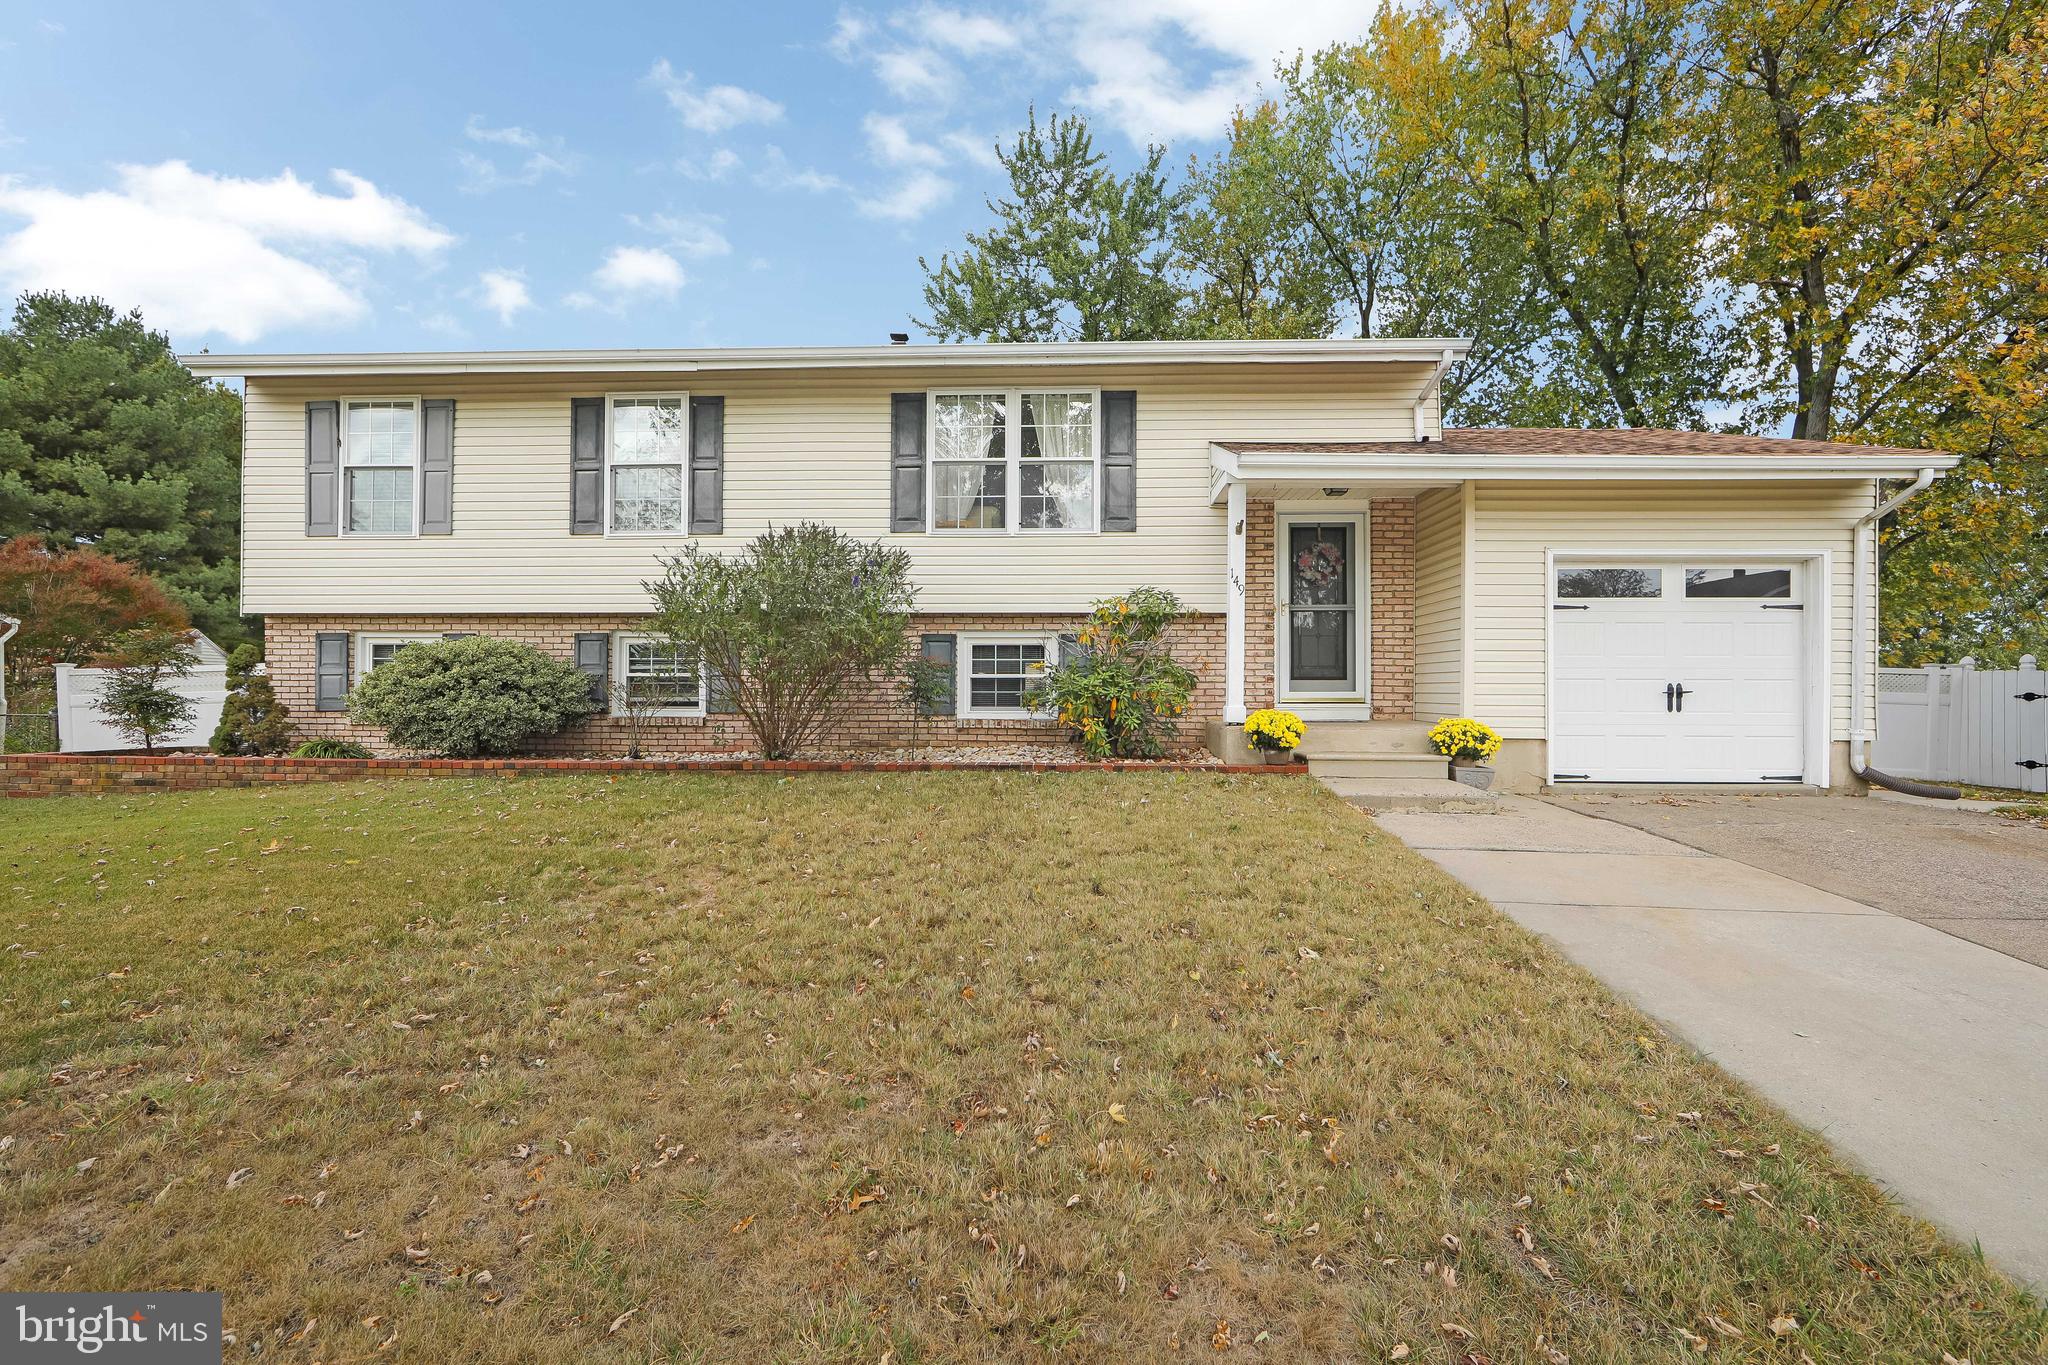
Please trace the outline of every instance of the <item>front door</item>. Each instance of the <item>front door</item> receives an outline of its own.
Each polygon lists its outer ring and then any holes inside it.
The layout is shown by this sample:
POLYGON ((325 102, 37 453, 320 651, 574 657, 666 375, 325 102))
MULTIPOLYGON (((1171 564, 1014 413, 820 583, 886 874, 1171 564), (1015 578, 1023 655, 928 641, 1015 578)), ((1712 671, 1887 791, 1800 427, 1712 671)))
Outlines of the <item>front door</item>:
POLYGON ((1283 698, 1362 700, 1364 595, 1360 562, 1364 530, 1362 516, 1281 516, 1279 541, 1283 555, 1279 577, 1283 593, 1280 650, 1282 657, 1281 690, 1283 698))

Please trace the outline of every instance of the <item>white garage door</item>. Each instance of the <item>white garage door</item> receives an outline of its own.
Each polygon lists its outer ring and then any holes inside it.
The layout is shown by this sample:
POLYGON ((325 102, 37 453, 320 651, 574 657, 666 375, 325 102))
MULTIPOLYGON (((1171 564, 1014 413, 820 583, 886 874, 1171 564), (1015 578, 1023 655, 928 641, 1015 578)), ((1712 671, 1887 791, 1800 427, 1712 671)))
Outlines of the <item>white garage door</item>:
POLYGON ((1554 697, 1552 770, 1556 779, 1623 782, 1726 782, 1797 781, 1804 777, 1805 576, 1797 563, 1565 563, 1556 566, 1552 588, 1554 697))

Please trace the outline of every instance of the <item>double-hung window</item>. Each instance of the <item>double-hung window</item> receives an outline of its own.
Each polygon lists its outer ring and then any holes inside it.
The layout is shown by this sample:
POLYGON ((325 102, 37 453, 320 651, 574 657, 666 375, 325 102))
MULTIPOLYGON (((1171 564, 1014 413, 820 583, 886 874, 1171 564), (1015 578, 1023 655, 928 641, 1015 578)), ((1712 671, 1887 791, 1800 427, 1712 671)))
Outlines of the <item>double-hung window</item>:
POLYGON ((1038 685, 1047 667, 1055 660, 1056 642, 1043 636, 969 635, 960 638, 957 690, 963 716, 1025 718, 1034 715, 1026 706, 1026 695, 1038 685))
POLYGON ((990 390, 937 392, 930 396, 931 529, 935 531, 1091 532, 1096 529, 1100 458, 1099 392, 1092 390, 990 390))
POLYGON ((445 638, 439 635, 362 634, 357 637, 355 653, 355 681, 360 682, 362 678, 377 667, 390 661, 404 648, 416 643, 429 642, 445 638))
POLYGON ((393 399, 347 399, 343 404, 342 455, 346 534, 408 536, 416 534, 419 482, 419 404, 416 398, 393 399))
POLYGON ((689 404, 684 394, 614 396, 609 400, 608 529, 613 534, 681 534, 686 528, 685 492, 689 437, 689 404))
POLYGON ((637 705, 645 705, 664 714, 703 715, 705 711, 703 672, 696 660, 668 642, 644 637, 620 636, 614 651, 618 682, 623 694, 622 700, 637 705))

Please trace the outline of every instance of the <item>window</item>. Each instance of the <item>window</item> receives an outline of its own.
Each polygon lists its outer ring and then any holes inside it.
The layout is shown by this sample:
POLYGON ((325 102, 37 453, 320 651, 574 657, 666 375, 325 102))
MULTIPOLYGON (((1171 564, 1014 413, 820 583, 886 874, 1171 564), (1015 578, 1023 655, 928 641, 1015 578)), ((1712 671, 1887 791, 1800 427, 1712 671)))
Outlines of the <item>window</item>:
POLYGON ((671 644, 651 639, 623 636, 618 639, 615 650, 617 682, 634 700, 645 699, 666 714, 702 715, 705 711, 701 668, 671 644))
POLYGON ((930 402, 931 528, 936 531, 1087 532, 1095 530, 1099 457, 1099 394, 1092 390, 1008 390, 934 393, 930 402))
POLYGON ((1650 567, 1579 567, 1558 569, 1556 575, 1556 596, 1563 599, 1659 598, 1662 594, 1662 570, 1650 567))
POLYGON ((962 698, 961 715, 1027 717, 1033 714, 1025 706, 1025 694, 1033 688, 1054 656, 1055 644, 1047 638, 1034 636, 964 636, 962 642, 958 695, 962 698))
POLYGON ((1792 569, 1788 567, 1726 567, 1722 568, 1688 568, 1685 572, 1685 595, 1689 598, 1723 599, 1788 598, 1792 596, 1792 569))
POLYGON ((685 466, 688 450, 688 402, 684 394, 612 397, 609 404, 609 476, 608 531, 618 534, 682 533, 685 528, 685 466))
POLYGON ((365 635, 358 636, 354 658, 355 668, 355 681, 359 682, 372 670, 395 657, 400 650, 413 644, 443 639, 438 635, 365 635))
POLYGON ((416 499, 418 484, 418 401, 414 399, 346 399, 342 446, 346 529, 347 534, 411 536, 417 532, 416 499))

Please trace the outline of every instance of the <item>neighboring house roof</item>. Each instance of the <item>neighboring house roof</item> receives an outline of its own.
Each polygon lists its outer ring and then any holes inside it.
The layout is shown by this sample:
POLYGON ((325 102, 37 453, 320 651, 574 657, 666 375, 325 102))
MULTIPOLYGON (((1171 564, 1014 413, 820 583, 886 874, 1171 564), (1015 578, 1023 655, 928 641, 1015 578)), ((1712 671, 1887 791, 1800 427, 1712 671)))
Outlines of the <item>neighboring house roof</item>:
POLYGON ((1471 342, 1462 338, 909 344, 874 346, 293 354, 182 354, 179 360, 196 374, 211 377, 505 373, 600 373, 982 366, 1064 366, 1167 363, 1401 363, 1434 366, 1468 350, 1471 342))
POLYGON ((1776 456, 1834 459, 1867 456, 1876 459, 1952 458, 1945 452, 1903 447, 1732 434, 1650 429, 1496 428, 1444 428, 1441 442, 1389 441, 1341 442, 1217 442, 1223 449, 1240 454, 1278 453, 1414 455, 1425 450, 1454 455, 1614 456, 1776 456))

